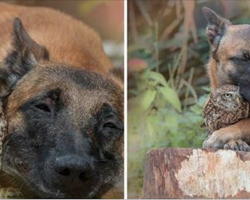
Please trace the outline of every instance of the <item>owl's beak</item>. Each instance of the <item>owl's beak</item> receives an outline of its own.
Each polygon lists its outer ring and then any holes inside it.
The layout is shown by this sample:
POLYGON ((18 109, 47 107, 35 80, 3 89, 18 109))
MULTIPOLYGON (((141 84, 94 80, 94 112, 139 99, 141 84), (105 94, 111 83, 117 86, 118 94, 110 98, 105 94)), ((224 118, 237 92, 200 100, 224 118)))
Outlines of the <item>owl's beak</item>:
POLYGON ((239 105, 240 103, 240 98, 241 97, 237 96, 236 101, 239 105))

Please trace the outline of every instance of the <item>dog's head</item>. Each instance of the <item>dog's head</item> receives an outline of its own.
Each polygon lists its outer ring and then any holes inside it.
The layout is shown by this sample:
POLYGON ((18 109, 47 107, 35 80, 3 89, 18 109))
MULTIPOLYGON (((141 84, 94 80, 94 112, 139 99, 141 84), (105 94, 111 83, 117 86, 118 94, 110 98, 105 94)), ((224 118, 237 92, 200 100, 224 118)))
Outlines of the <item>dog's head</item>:
POLYGON ((78 69, 62 64, 54 63, 49 60, 49 53, 47 49, 34 41, 25 30, 20 20, 16 19, 14 23, 13 44, 13 49, 8 55, 0 69, 0 94, 3 101, 6 116, 8 123, 8 133, 4 141, 3 154, 3 170, 25 183, 26 187, 40 197, 47 198, 88 198, 97 197, 110 188, 122 173, 123 163, 123 92, 120 86, 112 79, 93 72, 78 69))
POLYGON ((205 7, 204 6, 203 12, 208 22, 206 31, 209 42, 211 46, 211 53, 212 57, 216 63, 217 67, 216 74, 218 81, 219 86, 226 84, 232 84, 240 86, 241 94, 250 102, 250 93, 249 89, 250 85, 250 25, 245 24, 243 25, 232 25, 230 21, 218 15, 213 11, 205 7))

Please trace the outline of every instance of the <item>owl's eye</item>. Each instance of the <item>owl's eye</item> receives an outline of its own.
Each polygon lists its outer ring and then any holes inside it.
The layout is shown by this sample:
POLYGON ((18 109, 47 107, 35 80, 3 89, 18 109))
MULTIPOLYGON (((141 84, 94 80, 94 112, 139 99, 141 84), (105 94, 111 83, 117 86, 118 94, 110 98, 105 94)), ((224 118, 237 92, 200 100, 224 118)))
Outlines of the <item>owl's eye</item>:
POLYGON ((225 92, 224 97, 229 98, 233 97, 232 96, 232 94, 230 93, 226 93, 225 92))

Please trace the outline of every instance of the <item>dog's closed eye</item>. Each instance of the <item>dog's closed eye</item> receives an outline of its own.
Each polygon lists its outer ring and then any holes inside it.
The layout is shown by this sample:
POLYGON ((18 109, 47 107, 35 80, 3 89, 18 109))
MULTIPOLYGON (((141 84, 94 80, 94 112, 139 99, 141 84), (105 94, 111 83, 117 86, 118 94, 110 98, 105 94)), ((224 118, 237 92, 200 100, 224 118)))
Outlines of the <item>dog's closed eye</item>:
POLYGON ((243 51, 242 54, 241 59, 245 61, 249 61, 250 59, 250 55, 248 51, 243 51))
POLYGON ((50 113, 51 111, 50 107, 44 103, 41 103, 34 106, 34 107, 40 110, 41 111, 47 112, 50 113))
POLYGON ((107 122, 103 124, 103 128, 117 128, 117 127, 114 122, 107 122))
POLYGON ((43 114, 50 115, 54 115, 57 110, 58 110, 59 100, 59 92, 55 90, 53 90, 48 92, 44 95, 41 95, 41 96, 34 99, 32 99, 22 106, 22 110, 25 112, 29 112, 30 110, 33 114, 35 113, 39 115, 45 115, 43 114))
POLYGON ((241 61, 245 62, 250 61, 250 53, 246 50, 243 51, 238 55, 230 57, 229 60, 236 61, 236 62, 239 61, 237 62, 241 61))

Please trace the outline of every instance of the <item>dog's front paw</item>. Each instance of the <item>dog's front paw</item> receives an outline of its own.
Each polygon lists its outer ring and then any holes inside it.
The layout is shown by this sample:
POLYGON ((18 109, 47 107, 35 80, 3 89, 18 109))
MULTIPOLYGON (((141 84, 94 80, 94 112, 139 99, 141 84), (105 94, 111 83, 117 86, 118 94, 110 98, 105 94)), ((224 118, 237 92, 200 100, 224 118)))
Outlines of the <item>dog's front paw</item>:
POLYGON ((238 147, 238 143, 240 144, 239 146, 243 149, 247 148, 246 147, 245 143, 243 146, 243 140, 242 142, 236 142, 241 139, 240 137, 241 134, 237 133, 238 132, 231 131, 227 128, 223 128, 212 133, 212 134, 203 144, 203 148, 207 148, 222 149, 226 148, 228 149, 232 149, 236 148, 237 145, 238 147))
POLYGON ((240 151, 250 151, 250 147, 246 141, 242 140, 240 132, 235 129, 233 131, 228 128, 223 128, 212 133, 212 134, 203 144, 203 148, 223 149, 228 149, 240 151))
POLYGON ((203 148, 211 148, 218 149, 223 148, 226 143, 226 141, 223 141, 223 137, 220 137, 220 133, 219 135, 218 131, 215 131, 208 139, 204 141, 203 146, 203 148))
POLYGON ((244 141, 240 139, 236 140, 231 140, 227 143, 225 144, 223 148, 226 149, 241 151, 250 151, 250 146, 244 141))

